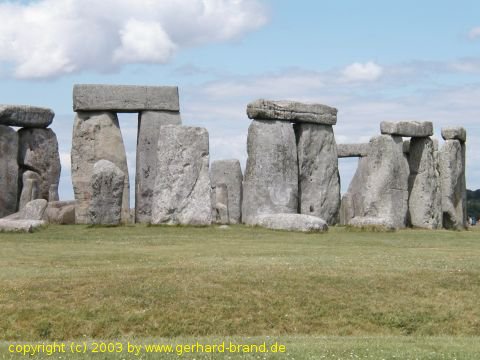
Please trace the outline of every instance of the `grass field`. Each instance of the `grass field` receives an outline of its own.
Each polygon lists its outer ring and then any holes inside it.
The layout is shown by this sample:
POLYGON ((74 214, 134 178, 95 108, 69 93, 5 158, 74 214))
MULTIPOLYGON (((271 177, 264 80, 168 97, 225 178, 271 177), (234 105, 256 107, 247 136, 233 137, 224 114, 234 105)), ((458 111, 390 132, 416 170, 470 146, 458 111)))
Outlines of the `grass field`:
MULTIPOLYGON (((409 230, 394 232, 362 232, 332 227, 327 234, 300 234, 237 226, 228 229, 210 228, 128 226, 115 228, 89 228, 85 226, 51 226, 33 234, 0 234, 0 339, 0 358, 11 358, 6 345, 15 342, 31 342, 103 339, 144 343, 164 342, 191 342, 216 343, 232 337, 242 343, 277 341, 288 346, 285 354, 268 354, 268 358, 314 359, 318 358, 451 359, 478 359, 480 350, 480 231, 461 232, 409 230)), ((183 358, 224 358, 220 355, 185 354, 183 358)), ((243 354, 241 358, 265 358, 260 354, 243 354)), ((125 354, 117 354, 109 357, 125 358, 125 354)), ((92 358, 101 359, 101 355, 96 353, 92 358)), ((225 357, 237 358, 234 353, 225 357)))

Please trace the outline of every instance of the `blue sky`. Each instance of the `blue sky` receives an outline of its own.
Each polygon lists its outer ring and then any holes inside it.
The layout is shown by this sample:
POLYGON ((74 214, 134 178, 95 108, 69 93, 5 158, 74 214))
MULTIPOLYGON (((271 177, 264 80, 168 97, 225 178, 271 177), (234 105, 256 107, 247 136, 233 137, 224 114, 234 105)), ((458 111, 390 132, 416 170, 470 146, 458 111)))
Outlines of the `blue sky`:
MULTIPOLYGON (((59 139, 63 167, 60 194, 63 199, 72 198, 69 157, 73 121, 72 88, 75 83, 179 85, 182 117, 186 125, 206 126, 210 134, 211 159, 238 158, 244 163, 246 158, 246 138, 249 121, 245 114, 246 104, 256 98, 287 99, 322 103, 339 108, 338 123, 335 127, 337 142, 362 142, 379 133, 379 122, 385 120, 412 120, 433 121, 437 138, 442 126, 461 125, 467 128, 467 187, 474 189, 480 188, 480 74, 480 1, 385 1, 189 0, 105 0, 101 2, 90 0, 38 0, 34 1, 0 1, 0 102, 52 107, 56 114, 53 126, 59 139)), ((136 116, 121 114, 120 121, 128 156, 133 189, 136 131, 136 116)), ((356 160, 340 161, 343 192, 356 168, 356 160)))

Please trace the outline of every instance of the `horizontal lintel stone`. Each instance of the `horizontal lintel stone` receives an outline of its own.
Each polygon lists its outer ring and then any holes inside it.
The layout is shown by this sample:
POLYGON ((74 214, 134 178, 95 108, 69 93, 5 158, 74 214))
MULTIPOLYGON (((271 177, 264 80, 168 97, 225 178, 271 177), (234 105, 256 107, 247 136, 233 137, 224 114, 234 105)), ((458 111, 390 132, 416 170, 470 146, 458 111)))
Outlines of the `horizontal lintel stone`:
POLYGON ((441 129, 441 134, 443 139, 446 140, 458 140, 462 142, 466 142, 466 132, 465 128, 461 127, 446 127, 441 129))
POLYGON ((33 128, 47 128, 52 122, 55 114, 51 109, 47 108, 25 105, 0 105, 0 125, 33 128))
POLYGON ((428 121, 424 122, 410 121, 392 122, 384 121, 380 125, 380 129, 382 134, 393 135, 407 137, 427 137, 433 135, 433 123, 428 121))
POLYGON ((247 115, 250 119, 265 120, 281 120, 293 122, 304 122, 321 124, 326 125, 335 125, 337 121, 337 109, 321 104, 309 104, 292 101, 275 101, 260 99, 247 104, 247 115))
POLYGON ((369 144, 367 143, 359 143, 357 144, 337 144, 337 150, 338 158, 357 157, 364 157, 368 155, 369 144))
POLYGON ((75 84, 73 90, 73 111, 102 111, 125 112, 137 112, 149 110, 179 111, 179 102, 178 87, 174 86, 144 86, 122 85, 82 84, 75 84))

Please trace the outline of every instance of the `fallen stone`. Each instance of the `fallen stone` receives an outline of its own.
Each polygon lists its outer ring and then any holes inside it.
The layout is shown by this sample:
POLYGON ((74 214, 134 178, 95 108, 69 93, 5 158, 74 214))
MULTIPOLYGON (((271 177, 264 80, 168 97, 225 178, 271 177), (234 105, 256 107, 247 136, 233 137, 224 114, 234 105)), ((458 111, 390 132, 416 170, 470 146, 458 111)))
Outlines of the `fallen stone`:
POLYGON ((27 128, 47 128, 52 122, 54 117, 54 113, 51 109, 24 105, 0 105, 0 125, 13 126, 27 128))
POLYGON ((117 225, 121 223, 123 191, 124 189, 125 175, 115 164, 107 160, 100 160, 94 164, 90 185, 92 197, 89 207, 88 215, 90 224, 113 225, 117 225))
POLYGON ((338 144, 337 147, 337 152, 338 158, 355 157, 364 157, 368 155, 368 150, 369 144, 367 143, 360 143, 358 144, 338 144))
POLYGON ((57 138, 54 132, 50 129, 45 129, 25 128, 18 131, 19 139, 19 145, 18 162, 21 168, 34 171, 40 176, 39 183, 39 197, 48 200, 50 188, 51 184, 58 184, 60 179, 61 167, 57 138))
POLYGON ((212 192, 214 200, 213 202, 214 216, 213 218, 216 223, 221 224, 225 224, 223 225, 229 224, 229 213, 228 208, 229 210, 228 195, 228 189, 226 184, 217 184, 213 189, 212 187, 212 192))
POLYGON ((73 110, 77 112, 80 111, 100 111, 123 112, 138 112, 146 110, 154 110, 179 111, 179 102, 178 87, 174 86, 142 86, 120 85, 105 85, 75 84, 73 90, 73 110))
POLYGON ((309 104, 292 101, 275 101, 260 99, 247 104, 247 114, 250 119, 261 120, 281 120, 293 122, 304 122, 321 124, 326 125, 335 125, 337 121, 337 109, 321 104, 309 104))
POLYGON ((395 223, 390 220, 392 219, 388 219, 377 217, 355 217, 349 221, 348 225, 359 228, 363 228, 368 230, 374 228, 381 230, 385 230, 389 231, 394 230, 398 227, 395 223))
POLYGON ((22 178, 22 183, 23 185, 20 197, 19 204, 19 210, 22 210, 29 201, 35 200, 40 198, 39 184, 41 180, 39 175, 33 171, 24 171, 22 178))
POLYGON ((465 144, 457 140, 446 140, 439 153, 440 171, 442 198, 443 224, 444 228, 449 229, 461 230, 466 228, 467 224, 466 201, 465 159, 465 144))
POLYGON ((248 156, 243 186, 242 221, 247 224, 252 224, 257 216, 262 214, 297 213, 298 207, 298 165, 295 135, 292 124, 281 121, 272 121, 254 120, 249 127, 247 143, 248 156))
POLYGON ((30 233, 34 230, 45 225, 45 222, 40 220, 16 220, 0 219, 0 232, 26 232, 30 233))
POLYGON ((299 205, 300 213, 318 217, 325 220, 328 225, 333 225, 339 222, 339 213, 341 200, 340 191, 340 178, 338 168, 338 161, 337 148, 332 127, 327 125, 308 124, 296 124, 294 128, 296 133, 297 143, 299 178, 299 205))
POLYGON ((409 137, 427 137, 433 135, 433 126, 432 122, 403 121, 399 122, 391 122, 383 121, 380 125, 381 133, 384 134, 400 136, 409 137))
POLYGON ((278 214, 266 214, 258 215, 253 223, 255 225, 271 229, 280 230, 306 232, 324 232, 328 230, 328 224, 322 219, 314 216, 302 214, 293 214, 289 213, 285 214, 280 213, 278 214))
POLYGON ((461 127, 445 127, 447 128, 442 128, 441 133, 443 139, 446 140, 458 140, 461 142, 465 142, 466 140, 466 132, 465 128, 461 127))
POLYGON ((413 138, 410 143, 409 162, 410 173, 409 178, 409 218, 410 224, 414 227, 432 229, 436 229, 441 228, 442 224, 441 197, 440 181, 439 174, 435 157, 435 149, 434 142, 428 137, 424 138, 413 138))
POLYGON ((18 147, 18 135, 16 131, 9 127, 0 125, 0 218, 7 216, 16 212, 17 211, 18 191, 18 183, 19 169, 17 161, 18 147))
POLYGON ((37 199, 29 202, 25 205, 25 208, 20 211, 21 215, 21 219, 26 220, 43 220, 44 218, 44 214, 48 204, 47 200, 43 199, 37 199))
POLYGON ((121 132, 116 114, 106 112, 94 113, 83 112, 85 113, 78 113, 75 119, 73 132, 71 156, 72 166, 72 179, 76 203, 75 214, 77 224, 84 224, 88 223, 88 211, 92 197, 90 183, 93 172, 94 163, 102 159, 110 161, 116 165, 125 175, 122 205, 122 223, 128 223, 130 219, 129 192, 129 187, 128 170, 125 150, 121 132))
POLYGON ((197 127, 187 127, 171 125, 161 126, 157 154, 157 171, 153 197, 152 218, 152 223, 159 224, 210 225, 212 221, 211 198, 211 186, 209 176, 209 137, 206 129, 197 127))
POLYGON ((179 113, 162 111, 144 111, 139 114, 136 159, 136 174, 135 197, 135 221, 139 223, 148 223, 151 221, 152 201, 157 165, 157 151, 160 127, 164 125, 181 125, 181 118, 179 113))
POLYGON ((70 225, 75 224, 75 201, 52 201, 54 202, 49 202, 47 208, 45 212, 46 216, 46 222, 53 224, 70 225))
POLYGON ((368 177, 366 182, 364 203, 365 217, 374 218, 380 218, 384 219, 398 228, 402 228, 406 226, 408 206, 408 187, 409 167, 407 159, 403 152, 403 143, 402 138, 398 136, 381 135, 371 139, 370 144, 368 157, 368 177))
POLYGON ((211 166, 210 177, 212 188, 215 188, 219 184, 224 184, 227 186, 228 200, 228 205, 229 223, 236 224, 241 222, 242 192, 242 186, 243 176, 239 160, 218 160, 212 162, 211 166))
POLYGON ((366 184, 369 174, 369 164, 367 156, 359 158, 357 169, 349 185, 347 192, 343 195, 341 204, 340 215, 340 225, 347 225, 352 218, 357 217, 363 217, 365 214, 365 204, 366 184))

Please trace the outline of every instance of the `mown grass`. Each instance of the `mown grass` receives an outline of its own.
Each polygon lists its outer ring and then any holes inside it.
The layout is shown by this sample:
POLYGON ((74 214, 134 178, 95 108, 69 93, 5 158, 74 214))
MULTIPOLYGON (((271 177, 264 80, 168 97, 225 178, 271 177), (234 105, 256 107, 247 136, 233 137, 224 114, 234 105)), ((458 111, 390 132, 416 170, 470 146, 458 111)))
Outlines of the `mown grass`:
POLYGON ((421 347, 425 336, 440 347, 447 344, 437 338, 446 336, 469 343, 468 337, 480 337, 480 231, 461 232, 410 230, 394 232, 358 232, 334 227, 326 234, 300 234, 237 226, 228 229, 210 228, 138 226, 112 228, 89 228, 85 226, 52 226, 33 234, 0 234, 0 338, 9 341, 29 341, 87 339, 207 337, 245 336, 267 336, 293 340, 293 350, 299 335, 304 335, 308 346, 315 347, 317 336, 330 336, 323 344, 340 344, 344 338, 346 349, 352 345, 361 351, 364 337, 391 339, 391 347, 411 341, 421 347))

